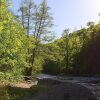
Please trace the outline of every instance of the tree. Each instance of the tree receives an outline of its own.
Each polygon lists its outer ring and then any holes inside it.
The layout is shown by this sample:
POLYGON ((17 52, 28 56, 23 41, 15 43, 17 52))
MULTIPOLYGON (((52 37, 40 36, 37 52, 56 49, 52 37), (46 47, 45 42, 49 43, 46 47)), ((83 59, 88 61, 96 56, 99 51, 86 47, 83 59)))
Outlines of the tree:
MULTIPOLYGON (((24 29, 22 27, 20 23, 19 25, 19 21, 18 23, 16 19, 15 21, 13 14, 8 11, 8 6, 9 8, 8 4, 9 6, 8 2, 5 1, 7 0, 1 0, 0 3, 1 4, 0 7, 0 73, 3 73, 5 77, 6 73, 8 76, 6 77, 10 76, 7 74, 12 74, 12 76, 14 75, 18 75, 22 74, 23 71, 26 65, 25 60, 25 55, 26 51, 25 47, 26 43, 25 42, 26 38, 24 29)), ((0 75, 0 79, 1 81, 1 77, 0 75)))
POLYGON ((66 72, 68 71, 69 67, 69 30, 67 29, 65 29, 62 35, 63 40, 64 42, 63 41, 64 45, 63 44, 64 48, 63 46, 64 52, 63 53, 65 62, 66 72))
POLYGON ((100 58, 99 54, 100 46, 99 48, 100 33, 100 24, 96 24, 98 25, 92 25, 92 26, 90 25, 86 30, 84 40, 87 42, 83 43, 83 46, 82 46, 79 58, 80 62, 76 64, 82 67, 78 68, 81 75, 83 74, 84 75, 93 75, 98 74, 98 75, 100 74, 99 67, 100 69, 99 64, 99 58, 100 58))
MULTIPOLYGON (((26 75, 29 76, 32 74, 32 68, 34 65, 34 61, 37 54, 37 51, 40 43, 44 41, 50 41, 52 38, 53 37, 50 30, 48 29, 53 25, 52 22, 52 18, 49 13, 49 9, 50 9, 47 5, 46 0, 43 0, 41 4, 38 6, 34 4, 34 8, 33 5, 33 4, 31 0, 27 0, 28 3, 26 3, 22 6, 20 11, 22 12, 22 17, 21 15, 22 19, 21 17, 22 20, 23 18, 22 23, 25 23, 26 22, 28 27, 27 28, 28 37, 29 36, 31 32, 31 34, 35 40, 34 42, 35 46, 28 51, 31 52, 27 54, 31 55, 29 57, 30 60, 29 61, 30 64, 29 67, 26 68, 26 75), (27 22, 26 20, 25 18, 27 18, 27 22), (23 21, 24 20, 26 21, 23 21)), ((25 25, 26 24, 22 25, 25 26, 25 25)))

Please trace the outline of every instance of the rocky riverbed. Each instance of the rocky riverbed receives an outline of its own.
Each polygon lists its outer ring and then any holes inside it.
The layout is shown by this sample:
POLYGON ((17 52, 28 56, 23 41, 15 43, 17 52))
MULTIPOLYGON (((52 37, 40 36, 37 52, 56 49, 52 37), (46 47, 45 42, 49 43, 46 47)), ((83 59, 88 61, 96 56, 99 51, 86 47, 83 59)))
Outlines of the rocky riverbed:
POLYGON ((0 95, 0 100, 100 100, 100 78, 98 77, 72 77, 60 76, 42 75, 38 76, 40 75, 36 76, 36 80, 35 77, 34 79, 27 82, 16 83, 10 84, 6 87, 4 85, 4 90, 2 85, 1 84, 0 95))
POLYGON ((100 100, 100 78, 98 77, 61 77, 46 75, 47 76, 41 75, 40 76, 42 77, 39 77, 39 74, 38 77, 40 79, 44 79, 44 80, 48 79, 52 80, 50 79, 55 80, 61 82, 61 83, 54 86, 47 91, 47 92, 39 94, 37 97, 30 99, 31 100, 100 100))
POLYGON ((54 86, 47 91, 47 92, 39 94, 37 97, 30 99, 31 100, 98 100, 96 98, 91 91, 91 90, 81 85, 75 83, 74 85, 74 83, 66 82, 67 83, 62 83, 58 85, 54 86))

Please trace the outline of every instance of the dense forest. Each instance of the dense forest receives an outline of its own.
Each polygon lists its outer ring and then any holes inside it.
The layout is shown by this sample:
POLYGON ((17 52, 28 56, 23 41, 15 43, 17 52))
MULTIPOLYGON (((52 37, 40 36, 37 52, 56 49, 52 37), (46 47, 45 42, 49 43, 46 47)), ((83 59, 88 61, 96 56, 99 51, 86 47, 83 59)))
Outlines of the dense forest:
POLYGON ((13 11, 11 7, 11 2, 8 0, 0 0, 0 81, 2 82, 17 81, 21 80, 24 76, 31 76, 38 73, 43 73, 65 75, 82 75, 91 76, 100 75, 100 26, 100 22, 99 21, 96 25, 94 22, 88 22, 86 27, 79 30, 76 30, 70 33, 70 29, 64 29, 60 39, 55 38, 55 34, 52 30, 53 23, 53 19, 51 15, 50 8, 47 4, 46 0, 42 0, 41 4, 36 4, 31 0, 22 0, 24 1, 20 3, 20 8, 18 9, 18 13, 13 13, 13 11))

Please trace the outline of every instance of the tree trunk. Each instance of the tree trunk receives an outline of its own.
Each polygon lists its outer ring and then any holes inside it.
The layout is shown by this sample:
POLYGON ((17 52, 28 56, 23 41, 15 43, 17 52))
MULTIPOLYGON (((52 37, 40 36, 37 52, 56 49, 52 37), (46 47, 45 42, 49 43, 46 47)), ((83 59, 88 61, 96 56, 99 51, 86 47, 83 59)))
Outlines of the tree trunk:
POLYGON ((26 75, 25 80, 27 80, 25 81, 30 80, 30 76, 32 76, 32 69, 34 62, 36 50, 36 48, 34 48, 31 56, 29 59, 29 67, 26 68, 26 72, 24 73, 26 73, 25 77, 26 75))

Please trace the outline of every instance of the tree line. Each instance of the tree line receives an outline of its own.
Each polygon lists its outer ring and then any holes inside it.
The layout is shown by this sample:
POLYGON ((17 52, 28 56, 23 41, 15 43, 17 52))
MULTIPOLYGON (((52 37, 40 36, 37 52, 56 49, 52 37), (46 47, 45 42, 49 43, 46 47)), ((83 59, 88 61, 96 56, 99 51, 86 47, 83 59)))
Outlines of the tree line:
POLYGON ((46 0, 43 0, 40 4, 36 4, 31 0, 25 0, 21 1, 20 6, 18 10, 18 12, 14 13, 13 12, 11 8, 11 2, 7 0, 0 0, 0 81, 8 81, 20 80, 21 76, 20 75, 26 76, 30 76, 42 72, 52 74, 56 74, 77 75, 100 75, 100 51, 99 53, 100 45, 99 43, 100 39, 100 23, 96 24, 93 22, 88 22, 86 28, 82 28, 73 32, 70 33, 69 29, 65 29, 62 34, 61 38, 57 39, 54 39, 55 35, 52 31, 51 27, 53 26, 53 19, 50 12, 50 8, 47 4, 46 0))
POLYGON ((48 49, 46 55, 50 54, 49 55, 51 56, 44 57, 47 59, 45 59, 44 68, 44 72, 48 72, 53 74, 57 73, 56 74, 76 75, 80 75, 91 76, 100 75, 100 60, 99 62, 100 56, 100 51, 99 53, 100 47, 100 43, 99 45, 100 37, 100 23, 96 24, 92 22, 88 22, 87 24, 87 28, 82 28, 71 33, 68 33, 68 29, 65 29, 63 33, 61 38, 54 41, 53 43, 47 44, 46 48, 48 49))

